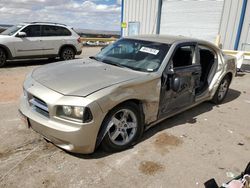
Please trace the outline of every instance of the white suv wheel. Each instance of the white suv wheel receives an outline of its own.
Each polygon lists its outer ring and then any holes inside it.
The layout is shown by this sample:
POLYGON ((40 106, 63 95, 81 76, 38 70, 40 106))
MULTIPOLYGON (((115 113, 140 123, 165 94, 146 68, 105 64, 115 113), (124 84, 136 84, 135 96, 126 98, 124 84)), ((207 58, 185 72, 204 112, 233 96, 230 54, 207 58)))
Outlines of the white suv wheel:
POLYGON ((62 60, 69 60, 74 59, 75 55, 75 53, 73 49, 69 47, 65 47, 67 48, 62 49, 60 56, 62 60))
POLYGON ((0 50, 0 67, 5 65, 6 61, 6 56, 5 52, 1 49, 0 50))

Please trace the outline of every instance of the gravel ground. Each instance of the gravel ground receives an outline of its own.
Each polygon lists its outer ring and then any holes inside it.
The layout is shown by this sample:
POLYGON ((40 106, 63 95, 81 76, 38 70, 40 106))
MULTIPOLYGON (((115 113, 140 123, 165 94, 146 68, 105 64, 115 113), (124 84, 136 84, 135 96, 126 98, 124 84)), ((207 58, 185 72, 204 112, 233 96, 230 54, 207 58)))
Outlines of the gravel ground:
MULTIPOLYGON (((231 179, 230 175, 238 175, 243 170, 250 159, 250 130, 249 126, 250 118, 249 114, 250 108, 250 73, 242 73, 234 80, 224 103, 216 106, 207 102, 169 119, 148 130, 144 135, 140 143, 128 150, 118 153, 109 154, 99 150, 90 155, 70 154, 45 141, 41 136, 31 130, 26 128, 18 116, 18 102, 22 89, 22 83, 27 73, 43 64, 52 63, 45 60, 13 61, 6 67, 0 69, 0 144, 0 187, 130 187, 185 187, 189 188, 202 187, 204 182, 213 177, 221 184, 231 179)), ((101 48, 84 48, 81 57, 95 54, 101 48)))

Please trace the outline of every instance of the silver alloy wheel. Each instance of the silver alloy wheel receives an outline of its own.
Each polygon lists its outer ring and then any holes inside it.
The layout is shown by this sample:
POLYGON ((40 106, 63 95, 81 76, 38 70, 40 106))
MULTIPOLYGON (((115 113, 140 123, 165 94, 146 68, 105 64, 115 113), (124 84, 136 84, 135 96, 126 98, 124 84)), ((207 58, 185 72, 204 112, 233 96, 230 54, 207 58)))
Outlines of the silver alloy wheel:
POLYGON ((220 100, 222 100, 227 92, 229 84, 227 79, 224 79, 220 85, 219 87, 218 98, 220 100))
POLYGON ((114 144, 122 146, 125 145, 131 141, 134 137, 137 131, 138 123, 137 118, 134 112, 128 109, 122 109, 118 111, 112 116, 112 117, 109 123, 108 122, 108 127, 110 127, 108 131, 108 135, 110 139, 114 144))
POLYGON ((66 48, 63 52, 63 54, 62 55, 64 60, 69 60, 74 59, 74 53, 72 49, 68 48, 66 48))
POLYGON ((6 61, 6 56, 3 50, 0 49, 0 66, 4 65, 6 61))

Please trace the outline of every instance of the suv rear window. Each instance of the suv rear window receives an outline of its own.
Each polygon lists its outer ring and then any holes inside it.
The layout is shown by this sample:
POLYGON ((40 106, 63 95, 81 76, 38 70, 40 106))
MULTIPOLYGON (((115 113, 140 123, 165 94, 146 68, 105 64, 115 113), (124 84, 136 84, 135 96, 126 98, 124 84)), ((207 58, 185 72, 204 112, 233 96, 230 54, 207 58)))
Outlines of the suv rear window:
POLYGON ((54 26, 47 25, 43 26, 42 27, 42 36, 71 36, 71 32, 66 28, 58 26, 54 26))

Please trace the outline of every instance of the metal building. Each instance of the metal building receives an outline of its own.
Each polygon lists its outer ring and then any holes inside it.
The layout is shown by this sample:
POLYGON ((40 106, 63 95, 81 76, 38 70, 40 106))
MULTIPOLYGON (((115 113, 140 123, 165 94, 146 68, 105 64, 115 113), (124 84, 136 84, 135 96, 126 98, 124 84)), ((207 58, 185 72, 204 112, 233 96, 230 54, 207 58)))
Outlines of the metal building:
POLYGON ((122 0, 122 36, 142 34, 166 34, 187 36, 204 39, 215 43, 216 38, 220 35, 220 43, 222 44, 222 48, 226 49, 250 51, 250 2, 247 0, 122 0))

